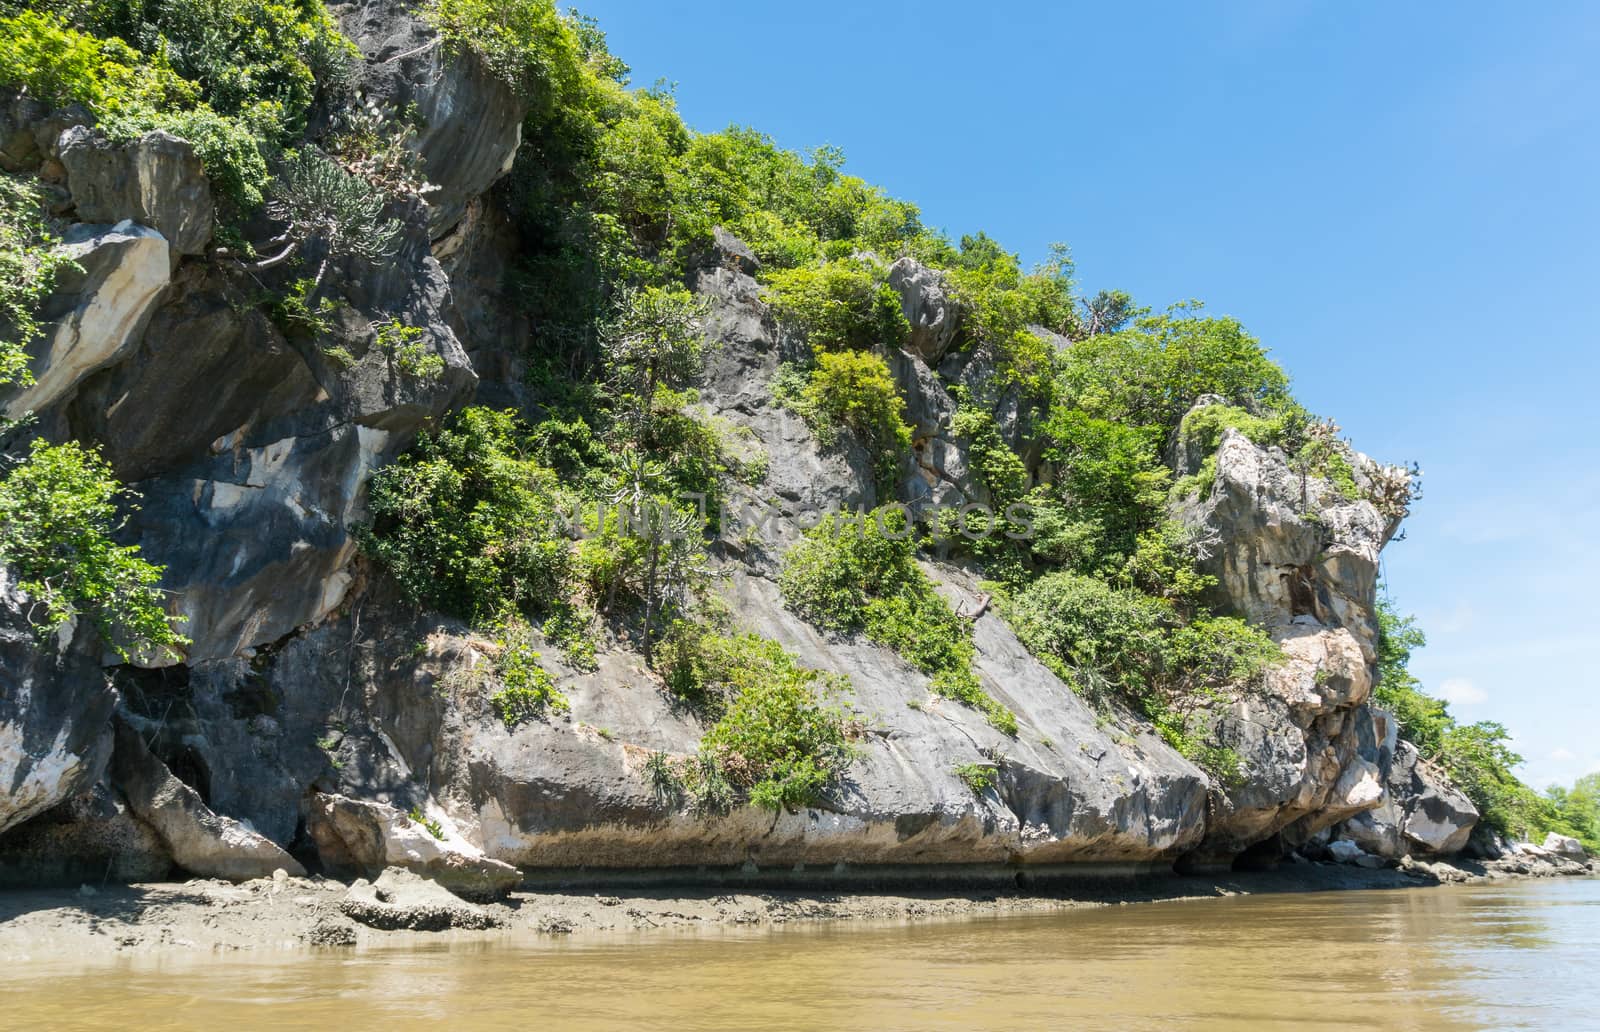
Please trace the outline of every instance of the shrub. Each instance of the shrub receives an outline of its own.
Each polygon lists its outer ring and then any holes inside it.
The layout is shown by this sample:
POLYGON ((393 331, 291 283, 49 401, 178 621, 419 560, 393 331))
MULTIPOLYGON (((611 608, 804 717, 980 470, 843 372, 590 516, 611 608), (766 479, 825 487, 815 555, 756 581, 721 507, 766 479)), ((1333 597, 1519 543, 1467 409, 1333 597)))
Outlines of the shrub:
POLYGON ((159 51, 148 62, 119 39, 101 40, 79 32, 54 16, 27 11, 13 19, 0 19, 0 84, 18 87, 51 104, 80 103, 100 119, 100 126, 112 140, 126 140, 162 128, 191 142, 220 200, 246 210, 259 205, 269 178, 259 139, 274 134, 272 113, 253 110, 238 116, 224 116, 200 100, 200 86, 178 76, 159 51))
POLYGON ((74 264, 55 248, 56 241, 50 231, 46 211, 38 190, 28 181, 0 173, 0 387, 15 383, 26 386, 32 381, 27 350, 41 332, 36 316, 38 305, 49 295, 58 274, 74 264))
POLYGON ((532 648, 532 638, 526 625, 517 620, 508 625, 494 668, 502 686, 490 696, 489 703, 509 731, 521 723, 536 719, 548 710, 563 714, 571 710, 568 701, 557 688, 552 677, 541 665, 541 653, 532 648))
POLYGON ((998 779, 998 768, 991 764, 969 762, 956 765, 950 771, 970 789, 974 795, 981 796, 995 785, 998 779))
POLYGON ((393 256, 400 249, 402 224, 383 215, 388 200, 368 182, 350 173, 309 146, 287 159, 266 209, 269 216, 286 224, 280 240, 286 249, 260 264, 264 267, 280 263, 313 238, 323 243, 324 251, 307 297, 315 297, 333 258, 354 257, 374 263, 393 256))
POLYGON ((901 464, 912 445, 911 429, 904 419, 905 404, 884 360, 874 355, 857 351, 819 353, 815 366, 792 404, 822 440, 830 442, 837 426, 851 432, 872 459, 875 478, 881 489, 889 488, 896 480, 901 464))
POLYGON ((564 523, 570 505, 555 473, 522 456, 527 440, 512 414, 469 407, 445 429, 421 435, 416 445, 396 462, 373 475, 369 497, 370 525, 354 531, 364 550, 391 572, 409 599, 470 620, 490 620, 511 612, 542 613, 562 598, 573 558, 564 523))
POLYGON ((822 628, 844 632, 862 631, 871 640, 895 651, 932 678, 933 691, 979 708, 1004 733, 1015 733, 1015 716, 984 692, 971 666, 975 653, 969 628, 951 609, 917 565, 910 530, 902 509, 890 506, 868 513, 829 515, 785 554, 779 585, 790 609, 822 628))
POLYGON ((45 634, 82 615, 90 617, 109 646, 126 661, 138 652, 163 651, 176 658, 187 639, 178 634, 164 606, 165 596, 157 586, 164 570, 142 559, 138 547, 117 545, 112 537, 123 525, 118 503, 130 504, 137 496, 116 482, 109 465, 97 454, 74 443, 54 445, 36 439, 26 459, 11 466, 0 481, 0 562, 13 568, 18 583, 43 613, 37 624, 45 634))
POLYGON ((1170 604, 1133 590, 1114 588, 1096 579, 1062 571, 1046 575, 1002 604, 1002 610, 1024 645, 1098 705, 1105 706, 1113 692, 1120 692, 1148 716, 1168 743, 1226 783, 1239 778, 1238 759, 1231 751, 1208 741, 1204 710, 1226 690, 1245 690, 1256 686, 1266 667, 1281 659, 1281 651, 1262 631, 1234 618, 1200 617, 1184 625, 1170 604))
POLYGON ((897 348, 910 331, 897 293, 879 278, 873 267, 863 260, 844 258, 818 266, 776 271, 767 278, 772 309, 779 319, 801 331, 816 350, 867 349, 877 346, 897 348))
POLYGON ((695 681, 700 698, 720 698, 721 714, 702 742, 701 755, 712 761, 730 784, 746 791, 752 804, 772 809, 810 805, 818 801, 847 766, 852 755, 843 714, 835 702, 848 688, 848 680, 805 668, 776 643, 750 634, 728 639, 701 639, 702 658, 686 667, 678 682, 695 681))
POLYGON ((397 319, 391 319, 377 330, 374 345, 392 360, 402 374, 421 380, 432 380, 442 375, 446 367, 445 360, 429 345, 423 328, 408 325, 397 319))
POLYGON ((549 102, 544 98, 558 98, 577 89, 584 76, 584 44, 573 23, 562 17, 552 0, 430 0, 422 13, 449 46, 476 54, 493 73, 525 99, 549 102))

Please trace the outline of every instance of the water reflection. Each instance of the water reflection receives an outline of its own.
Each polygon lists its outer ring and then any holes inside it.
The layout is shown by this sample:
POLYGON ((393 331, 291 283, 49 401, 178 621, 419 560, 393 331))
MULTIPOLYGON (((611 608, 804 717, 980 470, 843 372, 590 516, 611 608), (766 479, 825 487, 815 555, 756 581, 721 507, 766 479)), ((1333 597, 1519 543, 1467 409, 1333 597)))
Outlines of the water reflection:
POLYGON ((10 1027, 370 1028, 755 1029, 1258 1029, 1316 1027, 1429 1030, 1571 1026, 1592 1018, 1591 990, 1600 972, 1600 881, 1496 887, 1268 896, 1106 908, 1059 916, 880 927, 850 925, 678 936, 620 937, 323 954, 296 959, 136 961, 100 972, 12 971, 0 974, 0 1011, 10 1027))

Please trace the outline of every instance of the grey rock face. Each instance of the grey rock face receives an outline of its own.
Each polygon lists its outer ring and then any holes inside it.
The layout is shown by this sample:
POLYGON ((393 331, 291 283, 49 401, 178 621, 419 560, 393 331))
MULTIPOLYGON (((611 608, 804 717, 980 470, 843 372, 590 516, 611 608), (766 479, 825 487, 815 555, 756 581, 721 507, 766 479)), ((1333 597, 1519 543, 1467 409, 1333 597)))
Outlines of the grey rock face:
POLYGON ((0 831, 7 830, 54 807, 91 786, 104 769, 111 750, 105 727, 117 699, 97 661, 94 631, 84 628, 41 642, 28 619, 30 600, 13 584, 9 570, 0 565, 0 831))
POLYGON ((469 53, 457 53, 443 46, 436 34, 412 14, 414 6, 395 0, 362 0, 339 13, 342 28, 368 58, 361 89, 370 102, 400 110, 415 104, 421 126, 410 146, 422 156, 428 181, 439 189, 428 195, 430 234, 437 240, 460 223, 470 203, 510 170, 520 142, 526 104, 469 53))
MULTIPOLYGON (((68 422, 80 437, 101 442, 119 475, 134 481, 144 500, 126 530, 150 559, 166 567, 165 580, 192 641, 188 662, 226 659, 325 617, 343 598, 351 578, 344 569, 356 550, 348 528, 361 520, 368 475, 409 444, 417 428, 457 406, 476 384, 464 352, 448 327, 449 287, 439 263, 420 254, 420 225, 412 223, 412 238, 394 266, 340 286, 349 302, 326 335, 290 343, 219 271, 184 270, 175 289, 137 327, 132 344, 119 344, 108 368, 79 382, 67 408, 68 422), (407 375, 372 344, 377 327, 392 316, 425 330, 421 342, 445 363, 441 374, 426 380, 407 375), (338 347, 353 365, 336 364, 327 353, 338 347)), ((85 303, 91 311, 106 300, 97 291, 85 303)))
POLYGON ((63 247, 80 269, 64 271, 40 315, 48 322, 45 339, 34 345, 33 384, 23 388, 0 388, 0 413, 14 420, 27 412, 44 410, 66 396, 90 375, 125 357, 135 346, 170 277, 169 245, 159 232, 123 220, 114 225, 76 225, 63 236, 63 247))
POLYGON ((79 221, 89 223, 114 222, 129 219, 158 231, 180 255, 202 254, 211 237, 214 209, 210 186, 191 144, 160 129, 128 143, 114 144, 94 130, 77 125, 63 132, 56 146, 79 221))
POLYGON ((279 867, 294 875, 305 875, 303 867, 273 842, 233 818, 219 815, 206 806, 194 789, 177 779, 160 759, 150 753, 137 731, 124 721, 115 722, 115 753, 112 766, 113 782, 123 794, 132 813, 154 830, 176 865, 194 875, 240 881, 269 876, 279 867))
POLYGON ((961 312, 941 273, 926 267, 912 258, 904 257, 894 262, 889 271, 888 285, 900 294, 903 312, 911 328, 906 348, 931 365, 937 366, 954 342, 960 326, 961 312))

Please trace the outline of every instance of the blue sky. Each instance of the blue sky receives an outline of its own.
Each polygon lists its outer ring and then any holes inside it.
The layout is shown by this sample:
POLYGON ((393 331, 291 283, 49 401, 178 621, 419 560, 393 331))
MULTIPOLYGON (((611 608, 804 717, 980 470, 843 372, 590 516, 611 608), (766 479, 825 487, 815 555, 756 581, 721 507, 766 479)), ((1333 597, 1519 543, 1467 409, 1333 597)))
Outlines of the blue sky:
POLYGON ((1510 727, 1536 786, 1600 769, 1600 560, 1591 544, 1600 514, 1600 99, 1600 5, 1556 2, 1538 5, 1297 3, 1287 0, 1209 4, 818 2, 791 4, 590 0, 580 8, 597 17, 640 84, 675 81, 682 114, 697 129, 748 123, 799 149, 830 142, 846 150, 850 170, 921 206, 927 222, 957 234, 983 229, 1033 263, 1055 239, 1070 243, 1084 288, 1119 287, 1154 307, 1193 296, 1244 321, 1293 375, 1302 401, 1338 421, 1360 449, 1390 461, 1417 459, 1425 470, 1425 497, 1384 560, 1391 593, 1430 633, 1413 669, 1465 719, 1498 719, 1510 727))

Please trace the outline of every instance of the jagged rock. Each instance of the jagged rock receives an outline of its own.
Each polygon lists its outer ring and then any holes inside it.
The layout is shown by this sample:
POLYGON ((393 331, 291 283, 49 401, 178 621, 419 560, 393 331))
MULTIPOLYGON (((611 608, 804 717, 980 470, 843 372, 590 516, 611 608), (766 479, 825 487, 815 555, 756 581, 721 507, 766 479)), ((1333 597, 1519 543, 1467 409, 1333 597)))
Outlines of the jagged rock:
POLYGON ((362 879, 354 883, 340 904, 340 911, 354 921, 381 930, 441 931, 453 928, 478 930, 499 927, 505 922, 488 911, 465 902, 434 881, 402 868, 390 868, 373 882, 362 879))
POLYGON ((436 33, 413 14, 413 6, 400 0, 362 0, 339 13, 342 28, 368 58, 361 85, 368 102, 400 112, 415 104, 418 130, 408 145, 422 157, 427 179, 436 189, 428 194, 430 234, 435 240, 448 234, 461 220, 471 202, 511 169, 521 138, 521 128, 527 106, 472 53, 444 46, 436 33))
POLYGON ((1264 626, 1285 652, 1285 662, 1268 671, 1262 691, 1241 697, 1218 716, 1216 736, 1242 758, 1244 782, 1213 792, 1213 813, 1204 844, 1187 861, 1195 867, 1219 867, 1254 845, 1291 847, 1319 830, 1384 804, 1383 773, 1379 764, 1384 736, 1366 705, 1373 681, 1376 628, 1374 605, 1378 553, 1393 529, 1368 501, 1350 502, 1322 481, 1293 473, 1281 452, 1261 448, 1229 429, 1216 452, 1216 483, 1207 497, 1193 501, 1181 516, 1203 542, 1206 570, 1218 577, 1215 604, 1264 626))
POLYGON ((1549 832, 1543 844, 1543 849, 1559 857, 1586 863, 1589 855, 1577 839, 1554 832, 1549 832))
POLYGON ((167 473, 219 453, 281 439, 314 422, 307 417, 327 395, 311 366, 262 313, 218 271, 194 264, 182 267, 125 359, 82 383, 70 407, 68 421, 78 436, 97 441, 120 480, 136 482, 167 473))
POLYGON ((40 314, 49 323, 44 341, 34 345, 33 384, 24 388, 0 389, 4 415, 10 418, 47 408, 65 396, 90 375, 125 357, 133 348, 170 278, 169 245, 158 231, 125 221, 112 225, 76 225, 64 233, 62 247, 82 270, 64 270, 40 314))
POLYGON ((691 264, 701 269, 713 270, 719 268, 740 272, 748 276, 755 276, 760 268, 760 261, 748 245, 720 225, 713 228, 704 250, 691 264))
POLYGON ((1371 608, 1376 588, 1378 554, 1395 527, 1367 500, 1348 501, 1322 479, 1300 477, 1280 451, 1258 447, 1237 430, 1226 430, 1216 453, 1216 476, 1211 494, 1194 501, 1181 516, 1205 543, 1204 570, 1220 580, 1212 600, 1221 608, 1268 627, 1289 624, 1304 616, 1328 627, 1343 627, 1355 634, 1365 650, 1371 648, 1377 631, 1371 608))
POLYGON ((281 848, 236 819, 213 813, 194 789, 177 779, 162 761, 150 752, 137 731, 125 721, 115 721, 115 749, 112 765, 113 782, 124 795, 132 812, 156 832, 176 865, 197 876, 240 881, 271 876, 279 867, 297 876, 305 876, 304 868, 281 848))
MULTIPOLYGON (((445 319, 450 303, 448 283, 415 226, 403 262, 348 289, 374 312, 370 319, 351 303, 319 343, 288 342, 216 273, 190 273, 151 319, 136 349, 85 386, 70 412, 71 422, 90 439, 102 435, 117 472, 136 481, 144 501, 127 528, 147 558, 166 567, 164 582, 186 624, 188 663, 227 659, 317 621, 341 603, 351 579, 345 568, 356 550, 348 529, 361 521, 367 477, 409 444, 416 429, 460 403, 476 381, 445 319), (421 341, 443 360, 443 372, 426 380, 405 375, 372 342, 380 311, 425 329, 421 341), (337 365, 326 354, 336 345, 352 356, 353 364, 337 365)), ((171 657, 156 656, 140 662, 170 664, 171 657)))
POLYGON ((117 699, 96 659, 96 634, 85 625, 42 640, 29 620, 31 601, 15 586, 8 569, 0 565, 0 832, 47 811, 89 787, 103 771, 111 749, 104 728, 117 699))
MULTIPOLYGON (((1371 711, 1386 733, 1380 735, 1379 766, 1384 773, 1385 796, 1380 806, 1351 818, 1339 827, 1339 833, 1377 855, 1392 858, 1414 855, 1451 855, 1467 849, 1480 817, 1472 801, 1450 783, 1443 773, 1423 760, 1412 743, 1398 741, 1394 717, 1380 710, 1371 711)), ((1497 847, 1489 847, 1481 853, 1484 858, 1496 858, 1502 851, 1497 847)))
POLYGON ((463 840, 446 818, 441 821, 440 838, 392 805, 355 800, 335 793, 313 795, 307 817, 307 829, 325 866, 337 873, 354 871, 375 878, 388 866, 400 867, 424 875, 465 898, 490 898, 504 894, 521 882, 521 873, 513 866, 485 857, 480 849, 463 840))
POLYGON ((93 129, 76 125, 61 134, 57 147, 58 158, 66 170, 67 184, 79 221, 90 223, 115 223, 130 220, 158 231, 179 255, 202 255, 212 233, 214 207, 209 182, 190 143, 159 129, 130 142, 115 144, 93 129))
POLYGON ((930 365, 937 366, 956 339, 961 319, 960 308, 948 289, 942 272, 926 267, 909 256, 894 261, 889 270, 888 285, 900 295, 903 312, 911 328, 905 347, 930 365))

